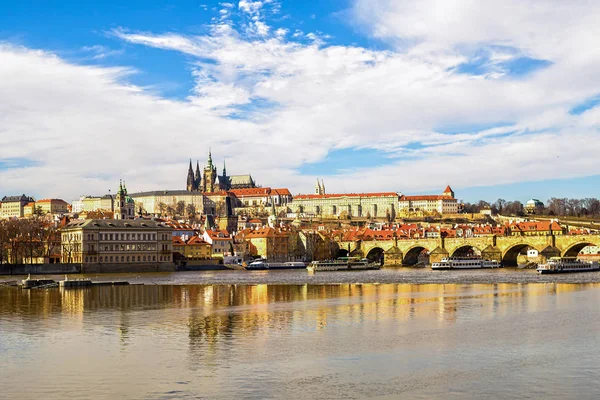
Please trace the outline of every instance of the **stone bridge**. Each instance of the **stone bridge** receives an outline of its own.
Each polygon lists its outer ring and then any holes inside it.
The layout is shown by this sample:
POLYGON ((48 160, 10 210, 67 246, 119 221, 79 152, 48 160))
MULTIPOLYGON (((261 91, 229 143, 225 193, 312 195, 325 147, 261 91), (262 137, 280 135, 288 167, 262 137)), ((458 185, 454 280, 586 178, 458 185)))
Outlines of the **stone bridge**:
POLYGON ((589 245, 600 246, 600 235, 549 235, 542 236, 492 236, 468 238, 405 239, 401 240, 382 240, 343 242, 338 243, 342 253, 349 252, 351 256, 367 257, 373 259, 379 259, 383 257, 385 265, 409 265, 417 263, 419 254, 429 252, 430 262, 435 262, 444 257, 457 256, 471 250, 481 255, 484 259, 499 260, 506 266, 513 266, 524 261, 528 249, 536 249, 539 254, 538 261, 542 262, 551 256, 574 257, 585 247, 589 245))

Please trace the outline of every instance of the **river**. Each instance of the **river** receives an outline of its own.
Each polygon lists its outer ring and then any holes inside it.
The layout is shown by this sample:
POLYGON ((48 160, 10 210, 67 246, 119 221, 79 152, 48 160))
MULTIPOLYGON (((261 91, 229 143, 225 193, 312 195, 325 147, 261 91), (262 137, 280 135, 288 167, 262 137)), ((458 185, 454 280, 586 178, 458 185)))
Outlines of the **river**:
POLYGON ((600 334, 600 284, 539 283, 320 284, 168 284, 165 277, 161 284, 66 289, 25 290, 0 286, 0 398, 129 398, 133 399, 198 398, 385 399, 600 398, 600 334))

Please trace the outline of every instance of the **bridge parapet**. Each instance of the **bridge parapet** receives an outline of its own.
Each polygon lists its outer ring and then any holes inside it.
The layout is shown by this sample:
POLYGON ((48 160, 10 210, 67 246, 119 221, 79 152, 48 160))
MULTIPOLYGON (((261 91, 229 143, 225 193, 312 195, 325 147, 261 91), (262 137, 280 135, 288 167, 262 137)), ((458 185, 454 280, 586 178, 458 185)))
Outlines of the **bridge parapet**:
POLYGON ((523 255, 528 248, 532 248, 545 255, 555 255, 558 250, 561 256, 576 256, 582 248, 588 245, 595 245, 600 246, 600 235, 543 235, 537 236, 532 235, 528 236, 491 236, 468 238, 402 239, 397 241, 397 247, 395 247, 396 241, 392 240, 379 240, 348 242, 339 242, 340 249, 350 250, 350 253, 367 256, 371 250, 378 248, 393 255, 396 264, 400 259, 415 258, 423 249, 427 249, 430 253, 439 248, 439 253, 451 256, 459 249, 468 246, 478 250, 486 258, 500 259, 513 258, 518 255, 523 255))

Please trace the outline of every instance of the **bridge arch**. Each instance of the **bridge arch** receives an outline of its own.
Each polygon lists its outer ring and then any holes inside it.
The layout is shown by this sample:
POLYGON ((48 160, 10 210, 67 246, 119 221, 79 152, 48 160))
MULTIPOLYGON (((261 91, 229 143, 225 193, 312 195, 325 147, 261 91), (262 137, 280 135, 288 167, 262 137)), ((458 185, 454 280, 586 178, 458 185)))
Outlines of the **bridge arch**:
POLYGON ((380 247, 374 247, 369 250, 369 251, 366 256, 366 257, 370 262, 374 262, 379 263, 383 265, 384 259, 384 250, 380 247))
POLYGON ((348 250, 343 248, 339 248, 336 252, 336 258, 343 257, 347 257, 349 255, 349 251, 348 250))
POLYGON ((403 265, 412 265, 417 264, 419 260, 418 259, 419 255, 424 252, 429 252, 431 251, 427 248, 423 246, 419 245, 415 245, 407 250, 404 254, 403 261, 403 265))
POLYGON ((580 253, 582 249, 588 246, 597 246, 597 244, 589 242, 590 241, 582 241, 584 242, 580 242, 570 245, 563 253, 563 257, 576 257, 580 253))
POLYGON ((527 250, 531 248, 532 249, 536 248, 527 243, 520 243, 514 245, 510 247, 503 253, 502 258, 502 266, 507 267, 518 267, 518 262, 519 256, 526 256, 527 250))
POLYGON ((463 245, 458 247, 449 255, 452 257, 478 256, 481 256, 481 250, 474 246, 470 245, 463 245))

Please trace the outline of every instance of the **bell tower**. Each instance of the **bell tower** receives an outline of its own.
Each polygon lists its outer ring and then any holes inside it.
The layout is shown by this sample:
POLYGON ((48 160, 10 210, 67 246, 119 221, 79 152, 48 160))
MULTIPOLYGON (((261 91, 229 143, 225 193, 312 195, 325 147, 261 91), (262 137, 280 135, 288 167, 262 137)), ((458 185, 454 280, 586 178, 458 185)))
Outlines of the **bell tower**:
POLYGON ((207 164, 204 169, 204 178, 202 187, 202 191, 206 193, 211 193, 215 192, 215 184, 217 176, 217 171, 215 166, 213 165, 212 160, 211 150, 209 148, 209 155, 207 164))

